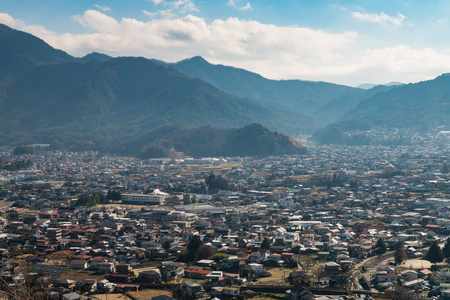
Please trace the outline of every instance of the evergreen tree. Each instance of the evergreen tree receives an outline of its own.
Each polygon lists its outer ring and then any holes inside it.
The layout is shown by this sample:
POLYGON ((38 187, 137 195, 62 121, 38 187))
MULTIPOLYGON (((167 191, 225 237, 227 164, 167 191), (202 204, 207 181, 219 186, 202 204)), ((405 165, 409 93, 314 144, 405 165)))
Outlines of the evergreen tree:
POLYGON ((268 239, 266 238, 268 237, 265 237, 260 247, 262 249, 270 249, 270 243, 268 239))
POLYGON ((379 255, 386 253, 387 249, 386 245, 382 238, 379 238, 375 246, 375 253, 379 255))
POLYGON ((187 251, 186 258, 189 262, 196 260, 198 251, 203 244, 203 243, 198 235, 194 235, 189 243, 187 247, 187 251))
POLYGON ((397 244, 394 256, 395 262, 398 265, 402 263, 405 258, 406 260, 406 252, 404 246, 402 242, 398 242, 398 244, 397 244))
POLYGON ((446 242, 442 250, 443 252, 444 258, 446 258, 448 263, 450 263, 450 238, 447 238, 446 242))
POLYGON ((166 241, 162 244, 162 248, 167 252, 169 252, 171 248, 171 242, 168 240, 166 241))
POLYGON ((442 262, 444 258, 444 255, 441 249, 436 241, 434 241, 430 247, 425 257, 425 259, 435 264, 438 262, 442 262))

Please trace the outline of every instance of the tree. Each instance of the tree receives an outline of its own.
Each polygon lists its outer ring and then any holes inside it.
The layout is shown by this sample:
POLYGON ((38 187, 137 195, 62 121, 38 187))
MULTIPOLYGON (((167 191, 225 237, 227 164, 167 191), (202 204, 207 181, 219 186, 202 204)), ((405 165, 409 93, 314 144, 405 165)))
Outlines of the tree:
POLYGON ((386 245, 382 238, 379 238, 375 246, 375 253, 379 255, 386 253, 387 249, 386 245))
POLYGON ((209 191, 212 192, 216 192, 219 190, 227 190, 228 188, 228 181, 220 175, 216 176, 212 173, 206 178, 205 179, 205 183, 208 187, 209 185, 209 191))
POLYGON ((398 265, 402 263, 405 258, 406 260, 406 252, 404 246, 402 242, 398 242, 394 255, 395 263, 398 265))
POLYGON ((167 240, 162 244, 162 248, 168 253, 170 251, 171 247, 171 241, 167 240))
POLYGON ((442 173, 446 174, 449 173, 449 169, 446 163, 444 163, 442 171, 442 173))
POLYGON ((385 298, 391 300, 416 300, 417 298, 416 294, 404 287, 399 285, 394 285, 393 289, 387 290, 384 294, 385 298))
POLYGON ((218 262, 222 260, 228 256, 224 253, 218 252, 216 253, 210 258, 216 262, 218 262))
POLYGON ((447 238, 446 242, 442 250, 443 252, 444 258, 446 258, 448 263, 450 263, 450 238, 447 238))
POLYGON ((441 249, 436 241, 434 241, 430 247, 425 257, 425 259, 435 264, 438 262, 442 262, 444 258, 444 255, 441 249))
POLYGON ((213 256, 214 252, 214 248, 212 246, 206 245, 201 245, 198 250, 196 254, 196 259, 200 260, 201 259, 206 259, 212 256, 213 256))
POLYGON ((261 244, 260 248, 263 249, 270 249, 270 245, 271 247, 269 240, 268 241, 267 237, 265 237, 261 244))
POLYGON ((189 243, 187 247, 186 260, 190 262, 194 261, 197 257, 197 255, 198 251, 203 244, 203 243, 200 238, 199 235, 194 235, 189 243))
POLYGON ((121 200, 121 195, 119 191, 117 190, 108 190, 107 197, 108 200, 121 200))

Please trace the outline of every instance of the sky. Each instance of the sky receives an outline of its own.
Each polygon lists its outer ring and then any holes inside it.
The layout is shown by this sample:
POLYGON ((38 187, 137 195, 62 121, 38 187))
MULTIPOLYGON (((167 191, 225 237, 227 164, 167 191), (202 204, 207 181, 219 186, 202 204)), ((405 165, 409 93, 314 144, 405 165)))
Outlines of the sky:
POLYGON ((295 79, 330 82, 354 86, 365 83, 381 84, 396 81, 406 83, 427 80, 450 71, 450 1, 428 0, 340 0, 165 0, 44 0, 0 0, 0 23, 36 35, 54 47, 80 57, 92 52, 99 52, 114 56, 139 56, 173 62, 199 55, 212 63, 232 66, 258 73, 270 79, 295 79))

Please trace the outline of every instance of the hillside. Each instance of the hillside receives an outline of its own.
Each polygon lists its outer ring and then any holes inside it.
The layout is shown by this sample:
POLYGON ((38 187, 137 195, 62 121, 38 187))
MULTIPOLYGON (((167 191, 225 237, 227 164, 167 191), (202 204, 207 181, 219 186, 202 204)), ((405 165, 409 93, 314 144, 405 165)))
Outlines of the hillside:
POLYGON ((107 143, 108 139, 135 132, 146 131, 165 124, 176 123, 194 126, 209 125, 219 127, 241 127, 251 123, 259 122, 274 129, 293 132, 297 128, 312 126, 312 120, 307 117, 266 107, 251 100, 242 99, 221 91, 198 79, 193 79, 169 67, 165 67, 143 58, 122 57, 101 62, 93 60, 85 64, 73 62, 40 66, 2 83, 2 91, 0 95, 0 129, 3 133, 0 140, 2 144, 14 143, 43 142, 66 147, 75 143, 82 144, 87 141, 94 143, 107 143))
POLYGON ((369 130, 373 128, 408 128, 426 131, 440 126, 445 129, 450 128, 450 102, 449 98, 450 92, 450 74, 444 74, 434 79, 427 81, 395 87, 387 91, 378 93, 362 101, 353 109, 344 115, 341 119, 327 127, 326 129, 318 131, 315 135, 316 140, 323 143, 330 142, 339 142, 342 136, 347 132, 369 130))
POLYGON ((0 24, 0 53, 0 80, 15 75, 28 71, 37 66, 47 64, 51 64, 72 61, 76 59, 63 51, 55 49, 50 46, 42 40, 30 34, 20 31, 12 29, 10 27, 0 24))
POLYGON ((234 129, 222 129, 209 126, 193 127, 178 125, 166 125, 144 133, 133 134, 114 141, 111 146, 114 152, 147 158, 154 157, 168 157, 172 151, 182 152, 187 155, 196 157, 209 156, 259 156, 293 154, 302 154, 306 153, 306 149, 286 135, 272 131, 259 124, 251 124, 242 128, 234 129))
MULTIPOLYGON (((319 116, 321 111, 321 107, 325 105, 334 99, 340 98, 346 96, 352 97, 361 94, 363 90, 346 86, 323 82, 318 82, 295 80, 270 80, 259 75, 242 69, 221 65, 215 65, 211 64, 201 57, 198 56, 173 64, 173 67, 179 71, 191 77, 198 78, 213 85, 222 90, 240 97, 252 99, 262 103, 284 107, 295 112, 301 112, 313 116, 319 116)), ((327 124, 327 120, 320 119, 327 124)))

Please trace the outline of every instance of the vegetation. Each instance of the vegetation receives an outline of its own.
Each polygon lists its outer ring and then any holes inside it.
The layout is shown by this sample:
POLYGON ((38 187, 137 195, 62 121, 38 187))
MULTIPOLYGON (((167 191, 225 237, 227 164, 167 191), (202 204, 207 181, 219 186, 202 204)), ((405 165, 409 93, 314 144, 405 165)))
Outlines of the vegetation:
POLYGON ((228 181, 220 175, 217 176, 212 173, 205 179, 205 184, 209 187, 209 191, 213 192, 217 192, 219 190, 227 190, 228 186, 228 181))
POLYGON ((382 238, 379 238, 375 246, 375 253, 379 255, 386 253, 387 249, 386 244, 383 240, 382 238))
POLYGON ((405 260, 407 256, 406 255, 406 251, 403 243, 402 242, 398 242, 396 246, 396 247, 394 255, 395 262, 398 266, 399 265, 405 260))
POLYGON ((447 262, 450 263, 450 238, 447 238, 446 242, 442 250, 443 255, 446 260, 447 258, 447 262))
POLYGON ((262 242, 260 248, 263 249, 270 249, 271 246, 269 240, 268 241, 267 237, 265 237, 262 242))
POLYGON ((121 195, 120 191, 116 190, 108 190, 107 197, 105 197, 109 200, 113 200, 118 201, 116 200, 121 200, 121 195))
POLYGON ((431 245, 425 257, 425 259, 435 264, 439 262, 442 262, 444 258, 444 254, 436 241, 434 241, 431 245))
POLYGON ((107 198, 104 197, 102 193, 96 193, 92 195, 82 195, 78 198, 77 205, 82 206, 86 206, 90 207, 94 206, 98 204, 104 204, 108 203, 108 202, 107 198))

